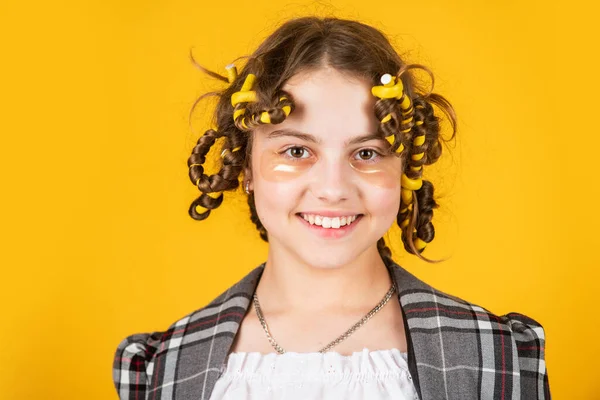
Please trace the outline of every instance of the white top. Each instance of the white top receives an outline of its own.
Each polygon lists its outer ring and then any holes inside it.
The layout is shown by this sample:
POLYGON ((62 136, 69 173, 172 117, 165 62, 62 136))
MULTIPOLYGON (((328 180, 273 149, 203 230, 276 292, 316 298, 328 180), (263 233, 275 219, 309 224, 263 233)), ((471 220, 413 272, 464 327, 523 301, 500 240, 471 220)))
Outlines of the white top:
POLYGON ((217 381, 209 400, 240 399, 258 399, 265 400, 272 399, 301 400, 318 399, 378 400, 383 399, 406 400, 418 399, 407 364, 407 353, 402 353, 397 349, 370 351, 366 348, 347 357, 335 352, 294 353, 294 352, 261 354, 257 352, 242 352, 229 354, 221 376, 217 381))

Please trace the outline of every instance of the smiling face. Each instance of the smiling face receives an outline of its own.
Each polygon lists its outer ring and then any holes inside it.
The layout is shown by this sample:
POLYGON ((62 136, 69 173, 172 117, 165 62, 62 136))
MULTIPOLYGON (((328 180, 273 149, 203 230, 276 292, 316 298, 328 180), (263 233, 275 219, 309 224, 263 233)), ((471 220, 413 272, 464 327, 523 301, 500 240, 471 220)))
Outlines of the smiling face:
POLYGON ((377 130, 379 123, 374 114, 374 105, 377 99, 371 94, 371 82, 350 76, 328 67, 318 69, 300 73, 292 77, 283 88, 294 97, 295 109, 283 123, 276 125, 262 125, 253 132, 251 171, 246 171, 251 180, 250 187, 254 192, 257 213, 268 233, 270 250, 294 258, 299 262, 318 267, 331 268, 345 265, 366 254, 377 255, 376 244, 394 222, 400 205, 401 159, 388 152, 389 144, 377 130))

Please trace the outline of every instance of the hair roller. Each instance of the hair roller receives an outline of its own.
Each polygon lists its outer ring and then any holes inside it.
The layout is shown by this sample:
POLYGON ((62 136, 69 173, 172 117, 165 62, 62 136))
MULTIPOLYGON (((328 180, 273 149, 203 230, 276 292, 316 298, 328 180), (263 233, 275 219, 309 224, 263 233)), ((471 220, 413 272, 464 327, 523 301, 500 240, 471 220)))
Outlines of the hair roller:
POLYGON ((210 149, 221 135, 215 129, 208 129, 198 140, 190 156, 187 161, 187 163, 189 170, 189 178, 194 184, 201 177, 204 171, 203 165, 206 160, 206 156, 210 149))
POLYGON ((410 132, 414 124, 413 119, 413 109, 410 96, 404 88, 404 84, 401 79, 400 75, 395 77, 389 74, 384 74, 380 79, 382 86, 373 86, 371 90, 372 94, 380 99, 375 106, 375 112, 376 116, 380 121, 380 127, 395 153, 402 153, 405 147, 403 142, 410 132))
POLYGON ((210 214, 210 210, 219 206, 224 198, 221 192, 213 190, 213 185, 214 175, 210 177, 204 174, 204 169, 203 165, 206 160, 206 156, 216 141, 221 135, 215 129, 208 129, 198 140, 196 145, 187 161, 189 178, 202 193, 199 197, 192 202, 188 211, 189 215, 193 218, 199 220, 203 220, 210 214))

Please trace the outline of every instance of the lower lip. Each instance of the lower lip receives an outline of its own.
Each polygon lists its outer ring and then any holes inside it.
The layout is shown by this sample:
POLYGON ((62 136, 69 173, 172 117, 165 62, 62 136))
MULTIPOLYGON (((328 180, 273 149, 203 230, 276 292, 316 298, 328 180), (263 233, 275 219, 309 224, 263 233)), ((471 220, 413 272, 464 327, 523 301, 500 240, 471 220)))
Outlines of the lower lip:
POLYGON ((313 232, 321 237, 326 238, 331 238, 335 239, 343 237, 347 235, 354 230, 355 226, 359 223, 363 216, 361 215, 356 218, 350 225, 345 225, 339 228, 324 228, 318 225, 312 225, 301 216, 297 215, 301 222, 306 226, 313 232))

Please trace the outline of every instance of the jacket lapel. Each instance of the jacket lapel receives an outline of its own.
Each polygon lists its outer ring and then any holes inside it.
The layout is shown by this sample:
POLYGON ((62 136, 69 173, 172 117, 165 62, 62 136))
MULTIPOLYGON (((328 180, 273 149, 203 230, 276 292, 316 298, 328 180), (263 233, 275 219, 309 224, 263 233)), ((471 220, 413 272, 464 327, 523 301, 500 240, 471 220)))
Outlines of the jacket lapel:
MULTIPOLYGON (((432 293, 434 289, 398 265, 392 262, 388 267, 398 290, 398 296, 402 311, 407 344, 409 370, 420 399, 446 399, 444 382, 431 375, 431 370, 427 367, 439 364, 440 354, 440 348, 437 344, 437 336, 432 333, 416 333, 422 318, 427 317, 425 309, 418 305, 419 293, 432 293)), ((436 331, 434 326, 431 332, 436 331)))
POLYGON ((402 268, 394 264, 392 269, 399 291, 399 296, 404 318, 409 350, 408 362, 420 399, 427 400, 471 399, 495 399, 518 398, 519 394, 516 386, 513 394, 513 376, 518 376, 518 371, 514 371, 513 364, 506 362, 506 367, 498 370, 491 368, 482 368, 484 358, 493 364, 490 360, 495 357, 501 359, 510 358, 517 353, 510 335, 510 330, 490 321, 494 317, 483 308, 435 289, 417 278, 402 268), (503 376, 505 393, 493 384, 497 376, 503 376))
POLYGON ((219 377, 222 373, 222 368, 233 342, 235 336, 250 304, 265 264, 263 263, 252 271, 205 307, 190 314, 170 327, 158 356, 156 357, 150 393, 148 399, 175 400, 208 400, 219 377))

